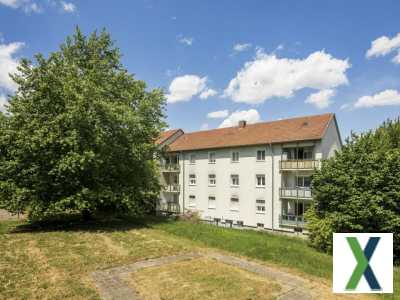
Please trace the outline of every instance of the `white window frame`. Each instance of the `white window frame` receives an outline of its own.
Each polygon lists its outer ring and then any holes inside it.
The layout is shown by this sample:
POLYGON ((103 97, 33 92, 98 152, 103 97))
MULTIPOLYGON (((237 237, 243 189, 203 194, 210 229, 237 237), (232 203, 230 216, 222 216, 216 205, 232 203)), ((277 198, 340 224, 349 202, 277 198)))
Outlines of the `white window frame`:
POLYGON ((266 150, 264 149, 258 149, 256 152, 256 161, 259 162, 265 162, 266 158, 266 150), (259 159, 258 157, 258 153, 260 152, 264 152, 264 159, 259 159))
POLYGON ((209 174, 208 175, 208 185, 211 186, 216 186, 216 175, 215 173, 211 173, 209 174), (213 176, 215 178, 213 178, 209 176, 213 176))
POLYGON ((256 187, 261 188, 265 188, 266 186, 266 175, 264 174, 256 174, 256 187), (261 184, 260 186, 258 179, 260 178, 258 177, 263 178, 264 178, 264 184, 261 184))
POLYGON ((233 211, 239 211, 240 209, 240 201, 238 196, 231 196, 230 199, 230 210, 233 211), (232 200, 235 199, 237 200, 232 200))
POLYGON ((189 175, 189 185, 192 186, 196 186, 197 182, 197 178, 196 174, 192 173, 190 174, 189 175))
POLYGON ((231 163, 238 163, 240 160, 240 152, 238 151, 231 151, 231 163), (234 160, 234 154, 236 154, 237 152, 237 160, 234 160))
POLYGON ((263 199, 256 199, 256 214, 265 214, 266 212, 266 201, 263 199))
POLYGON ((210 195, 208 198, 208 209, 216 209, 216 197, 214 195, 210 195))
POLYGON ((194 195, 189 195, 189 199, 188 203, 189 202, 188 206, 191 207, 196 207, 196 196, 194 195))
POLYGON ((209 152, 208 155, 208 163, 211 164, 215 164, 216 162, 216 152, 209 152), (214 158, 212 161, 211 157, 213 154, 214 158))
POLYGON ((189 163, 192 165, 196 164, 196 154, 193 153, 189 155, 189 163))
POLYGON ((231 174, 230 177, 231 186, 234 187, 239 187, 240 185, 240 183, 239 174, 231 174), (237 178, 237 184, 234 184, 234 180, 232 179, 237 178))

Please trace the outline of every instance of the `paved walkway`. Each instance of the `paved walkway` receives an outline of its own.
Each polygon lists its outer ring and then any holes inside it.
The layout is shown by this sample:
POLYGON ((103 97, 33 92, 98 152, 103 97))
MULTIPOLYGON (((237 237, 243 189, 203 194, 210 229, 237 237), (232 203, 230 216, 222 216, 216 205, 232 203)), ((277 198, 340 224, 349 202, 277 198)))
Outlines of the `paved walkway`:
POLYGON ((311 299, 310 294, 305 290, 306 282, 298 277, 263 265, 240 258, 235 257, 218 253, 208 253, 204 254, 198 253, 187 253, 189 254, 176 255, 141 261, 129 265, 93 272, 92 277, 100 293, 102 299, 107 300, 115 299, 126 300, 130 299, 135 300, 141 300, 141 298, 135 290, 126 283, 130 274, 144 268, 160 266, 186 260, 196 259, 202 257, 212 258, 220 262, 234 266, 248 271, 271 280, 275 281, 281 285, 281 291, 277 299, 286 300, 292 299, 301 300, 306 300, 311 299))
POLYGON ((12 215, 8 212, 6 210, 0 209, 0 221, 7 220, 13 220, 22 219, 23 217, 22 215, 18 216, 19 215, 12 215))

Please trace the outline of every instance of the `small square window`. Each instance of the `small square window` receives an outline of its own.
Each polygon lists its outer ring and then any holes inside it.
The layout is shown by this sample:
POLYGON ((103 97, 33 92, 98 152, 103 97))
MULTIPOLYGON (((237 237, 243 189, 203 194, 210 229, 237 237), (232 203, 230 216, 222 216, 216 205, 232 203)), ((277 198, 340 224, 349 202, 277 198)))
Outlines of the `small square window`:
POLYGON ((264 224, 262 223, 257 223, 257 227, 264 228, 264 224))
POLYGON ((257 174, 256 177, 256 186, 259 187, 265 187, 266 183, 265 176, 264 174, 257 174))
POLYGON ((240 157, 239 151, 233 151, 231 154, 231 162, 239 162, 239 155, 240 157))
POLYGON ((265 159, 266 151, 264 150, 258 150, 257 153, 257 161, 265 161, 265 159))
POLYGON ((261 199, 257 199, 256 202, 256 213, 261 214, 265 214, 266 207, 265 202, 265 200, 261 199))
POLYGON ((214 196, 209 196, 208 199, 208 208, 211 209, 216 209, 216 197, 214 196))
POLYGON ((235 211, 239 211, 239 198, 236 196, 232 196, 230 200, 230 210, 235 211))
POLYGON ((196 205, 196 199, 195 195, 189 195, 189 207, 195 207, 196 205))
POLYGON ((215 152, 209 152, 209 163, 214 164, 216 161, 216 157, 215 152))
POLYGON ((190 164, 195 164, 196 162, 196 155, 194 154, 190 154, 189 160, 190 164))
POLYGON ((196 185, 196 180, 197 182, 196 178, 196 174, 189 174, 189 185, 196 185))
POLYGON ((216 175, 214 174, 209 174, 208 177, 209 181, 209 185, 211 186, 215 186, 216 184, 216 175))
POLYGON ((234 186, 239 186, 239 175, 236 174, 232 174, 231 177, 231 185, 234 186))

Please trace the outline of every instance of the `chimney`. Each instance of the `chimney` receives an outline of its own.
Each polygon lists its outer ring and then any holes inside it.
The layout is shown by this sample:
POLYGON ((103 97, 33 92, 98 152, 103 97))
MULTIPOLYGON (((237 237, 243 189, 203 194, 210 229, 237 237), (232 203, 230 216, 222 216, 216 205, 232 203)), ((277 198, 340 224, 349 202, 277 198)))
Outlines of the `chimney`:
POLYGON ((246 121, 244 120, 240 120, 238 124, 239 128, 243 128, 246 127, 246 121))

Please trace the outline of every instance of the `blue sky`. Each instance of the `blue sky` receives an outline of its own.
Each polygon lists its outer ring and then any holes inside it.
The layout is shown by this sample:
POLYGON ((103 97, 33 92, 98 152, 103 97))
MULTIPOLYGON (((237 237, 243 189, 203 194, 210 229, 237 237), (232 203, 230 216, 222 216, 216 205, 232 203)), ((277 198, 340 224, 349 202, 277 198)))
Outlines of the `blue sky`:
POLYGON ((123 64, 139 79, 146 81, 149 88, 162 87, 168 96, 167 114, 170 127, 189 131, 231 125, 243 117, 250 122, 265 121, 296 116, 329 112, 336 113, 342 135, 347 136, 351 130, 362 131, 375 127, 386 119, 398 117, 400 112, 400 34, 400 1, 171 1, 142 0, 134 1, 0 0, 0 105, 6 101, 4 95, 12 93, 16 88, 5 79, 6 70, 13 68, 20 57, 31 57, 37 52, 47 54, 58 49, 59 44, 78 26, 86 33, 106 27, 123 54, 123 64))

